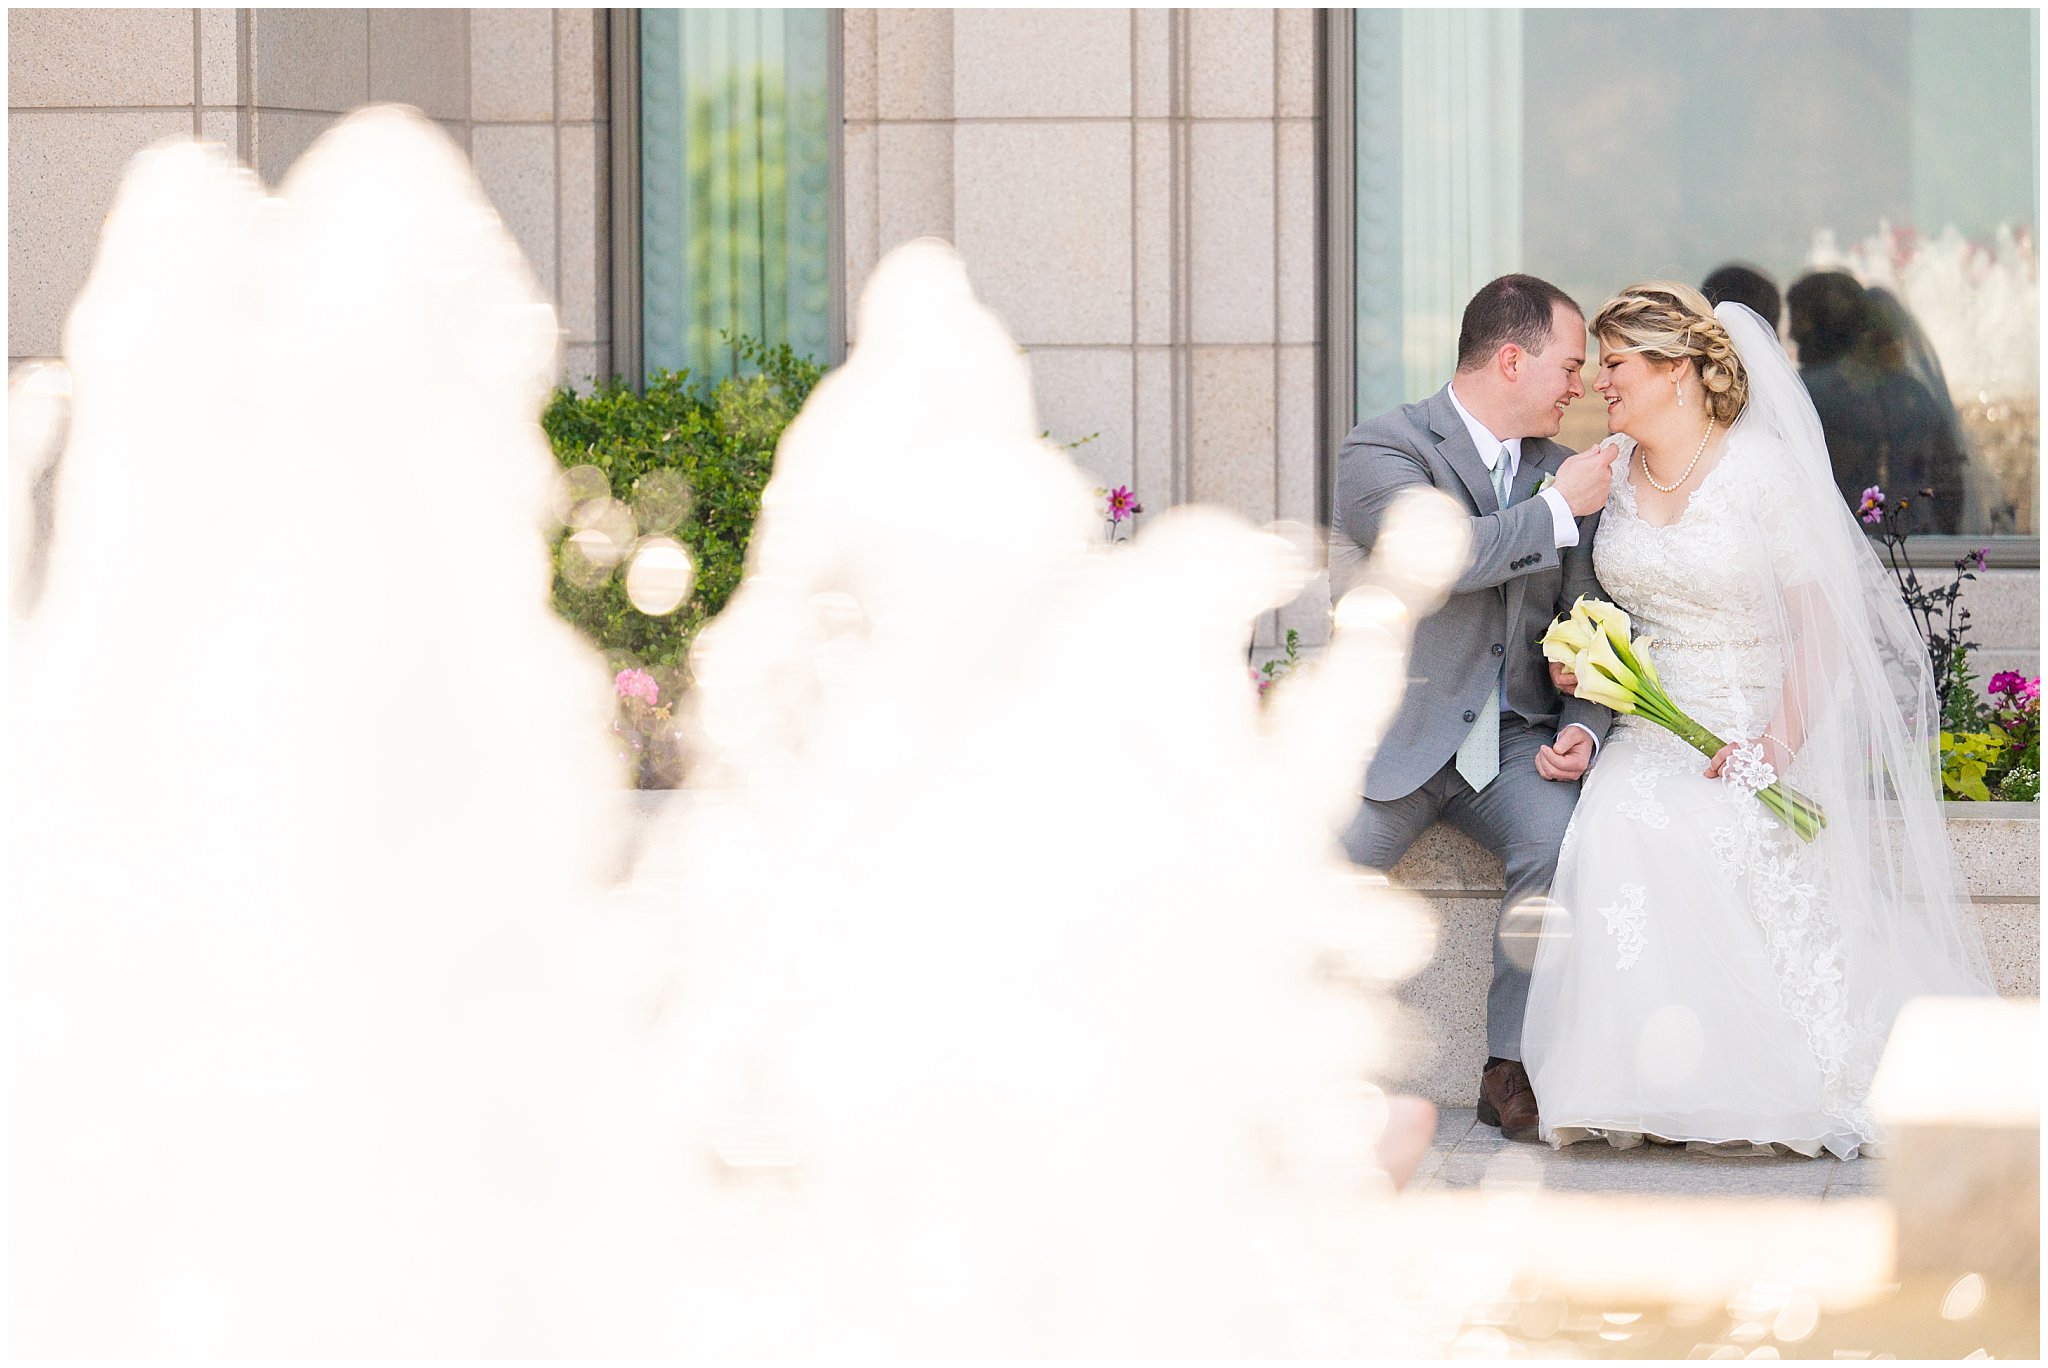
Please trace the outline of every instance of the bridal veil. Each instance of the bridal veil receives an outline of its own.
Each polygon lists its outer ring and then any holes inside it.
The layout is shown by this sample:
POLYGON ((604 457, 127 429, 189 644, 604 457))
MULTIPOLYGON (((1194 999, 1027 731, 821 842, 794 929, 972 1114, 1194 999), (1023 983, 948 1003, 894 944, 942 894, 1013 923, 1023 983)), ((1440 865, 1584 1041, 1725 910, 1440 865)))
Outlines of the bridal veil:
POLYGON ((1749 397, 1735 427, 1783 456, 1759 477, 1756 552, 1770 567, 1775 599, 1765 604, 1787 673, 1778 717, 1798 752, 1796 786, 1825 807, 1829 823, 1796 869, 1752 871, 1753 877, 1809 879, 1827 889, 1840 928, 1840 961, 1815 967, 1838 984, 1852 1013, 1887 1027, 1906 998, 1924 994, 1985 994, 1996 989, 1947 837, 1939 774, 1940 709, 1933 687, 1928 646, 1835 483, 1817 412, 1773 330, 1748 307, 1727 301, 1715 309, 1748 375, 1749 397))

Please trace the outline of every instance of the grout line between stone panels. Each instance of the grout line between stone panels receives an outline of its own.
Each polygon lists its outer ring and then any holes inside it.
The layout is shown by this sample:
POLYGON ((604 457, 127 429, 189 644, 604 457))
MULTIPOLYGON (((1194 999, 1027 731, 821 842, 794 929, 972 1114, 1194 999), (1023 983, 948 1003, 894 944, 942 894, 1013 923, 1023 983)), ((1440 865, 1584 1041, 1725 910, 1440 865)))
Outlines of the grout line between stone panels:
MULTIPOLYGON (((869 176, 869 201, 873 226, 869 242, 870 256, 865 265, 866 274, 870 277, 886 249, 882 232, 882 182, 881 169, 882 151, 878 127, 876 135, 872 141, 868 158, 869 176)), ((879 11, 875 21, 870 27, 870 66, 875 106, 878 117, 881 98, 879 11)), ((854 330, 853 305, 857 301, 849 300, 849 341, 854 330)))
POLYGON ((464 87, 460 122, 462 133, 462 148, 465 159, 469 161, 474 175, 474 107, 473 18, 460 23, 459 30, 462 50, 461 65, 464 87))
MULTIPOLYGON (((1271 232, 1274 251, 1272 270, 1272 335, 1274 339, 1271 366, 1274 423, 1270 466, 1272 517, 1277 520, 1287 516, 1281 501, 1282 465, 1280 408, 1283 402, 1281 330, 1281 281, 1282 277, 1281 194, 1282 129, 1278 116, 1281 104, 1281 11, 1272 10, 1272 78, 1273 114, 1271 134, 1272 160, 1271 232)), ((1280 644, 1280 609, 1272 611, 1274 644, 1280 644)))
MULTIPOLYGON (((560 57, 559 44, 561 16, 559 11, 549 10, 550 58, 549 86, 552 165, 553 271, 552 291, 559 334, 566 338, 567 330, 560 325, 564 311, 563 286, 564 277, 562 253, 563 221, 562 133, 558 120, 559 112, 560 57)), ((567 346, 565 342, 563 360, 564 370, 567 365, 567 346)))
MULTIPOLYGON (((324 118, 338 118, 349 112, 344 110, 320 109, 308 109, 289 106, 269 105, 251 105, 243 107, 260 113, 283 113, 324 118)), ((209 110, 227 110, 228 106, 209 106, 209 110)))
MULTIPOLYGON (((865 265, 867 276, 871 276, 885 250, 882 228, 882 205, 881 144, 878 131, 871 142, 868 160, 869 174, 869 188, 868 201, 871 209, 872 231, 869 241, 870 256, 865 265)), ((869 27, 869 57, 872 91, 878 126, 881 100, 880 33, 880 14, 876 10, 875 21, 869 27)), ((853 306, 857 301, 850 299, 848 309, 850 341, 854 331, 853 306)))
MULTIPOLYGON (((1048 351, 1095 352, 1121 350, 1167 351, 1174 345, 1169 342, 1133 342, 1128 339, 1090 341, 1035 342, 1029 345, 1032 352, 1048 351)), ((1270 345, 1263 343, 1203 343, 1205 350, 1228 351, 1232 350, 1261 351, 1270 350, 1270 345)), ((1497 892, 1489 895, 1497 902, 1500 896, 1497 892)))
MULTIPOLYGON (((201 112, 238 112, 243 106, 235 104, 180 103, 171 105, 62 105, 18 106, 10 108, 10 114, 29 114, 33 115, 81 113, 112 114, 141 113, 191 113, 196 109, 201 112)), ((309 111, 288 110, 284 112, 339 113, 344 111, 309 111)), ((266 111, 275 107, 265 106, 266 111)))
POLYGON ((1192 386, 1194 374, 1188 294, 1194 264, 1190 261, 1191 140, 1188 119, 1188 14, 1182 7, 1167 11, 1167 163, 1171 169, 1169 241, 1174 262, 1174 285, 1171 289, 1171 339, 1171 377, 1174 381, 1174 475, 1174 505, 1194 501, 1194 420, 1192 386))
POLYGON ((1140 373, 1137 344, 1140 334, 1139 260, 1142 248, 1140 240, 1138 179, 1141 159, 1137 118, 1139 85, 1138 54, 1140 43, 1138 10, 1127 10, 1130 104, 1128 127, 1129 171, 1132 187, 1129 222, 1131 303, 1129 365, 1130 387, 1131 447, 1129 455, 1130 486, 1135 489, 1139 483, 1140 445, 1138 414, 1141 408, 1139 393, 1140 373))
POLYGON ((253 109, 253 61, 252 22, 249 8, 235 9, 236 33, 237 158, 242 164, 254 171, 257 165, 254 144, 253 109))
MULTIPOLYGON (((1043 124, 1121 124, 1129 121, 1167 123, 1192 115, 1147 115, 1134 113, 1125 115, 1068 115, 964 116, 955 120, 916 116, 900 117, 861 117, 844 120, 850 127, 884 124, 892 126, 933 126, 1043 124)), ((1234 124, 1264 126, 1275 122, 1309 124, 1315 122, 1312 116, 1273 116, 1203 115, 1202 123, 1223 125, 1234 124)))
POLYGON ((1427 1191, 1443 1168, 1443 1156, 1433 1154, 1419 1165, 1403 1190, 1412 1192, 1427 1191))
POLYGON ((196 139, 203 139, 202 102, 204 97, 203 54, 203 10, 195 7, 192 11, 193 33, 193 97, 191 103, 193 134, 196 139))

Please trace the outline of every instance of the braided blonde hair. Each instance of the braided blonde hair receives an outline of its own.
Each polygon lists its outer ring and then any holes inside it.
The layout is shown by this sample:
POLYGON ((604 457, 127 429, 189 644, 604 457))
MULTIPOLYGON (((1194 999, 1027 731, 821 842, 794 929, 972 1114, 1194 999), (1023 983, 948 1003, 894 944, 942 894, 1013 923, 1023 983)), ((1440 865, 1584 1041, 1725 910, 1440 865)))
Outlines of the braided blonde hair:
POLYGON ((1654 360, 1688 360, 1704 387, 1709 415, 1724 425, 1733 422, 1747 402, 1748 379, 1725 327, 1716 319, 1706 298, 1691 286, 1669 281, 1651 281, 1629 286, 1602 305, 1592 321, 1591 332, 1612 350, 1641 354, 1654 360))

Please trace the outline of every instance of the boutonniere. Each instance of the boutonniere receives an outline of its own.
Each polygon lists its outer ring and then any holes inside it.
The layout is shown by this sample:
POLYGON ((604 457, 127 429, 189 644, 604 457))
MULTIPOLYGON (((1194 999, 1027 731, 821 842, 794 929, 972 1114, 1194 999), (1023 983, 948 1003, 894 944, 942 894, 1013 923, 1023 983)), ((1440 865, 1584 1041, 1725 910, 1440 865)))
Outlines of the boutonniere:
POLYGON ((1553 486, 1556 481, 1556 475, 1548 472, 1540 482, 1535 493, 1539 495, 1553 486))

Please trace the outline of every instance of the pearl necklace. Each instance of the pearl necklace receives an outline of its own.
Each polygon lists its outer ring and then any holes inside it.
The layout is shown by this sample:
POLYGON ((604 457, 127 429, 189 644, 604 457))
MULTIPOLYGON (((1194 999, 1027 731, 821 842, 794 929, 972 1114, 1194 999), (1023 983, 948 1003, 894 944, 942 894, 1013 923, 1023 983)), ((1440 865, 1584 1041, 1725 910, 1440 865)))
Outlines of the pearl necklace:
POLYGON ((1637 451, 1644 476, 1654 488, 1662 492, 1674 492, 1684 484, 1696 466, 1715 428, 1715 420, 1711 417, 1690 462, 1678 480, 1668 485, 1659 482, 1652 473, 1642 446, 1638 444, 1637 451))

